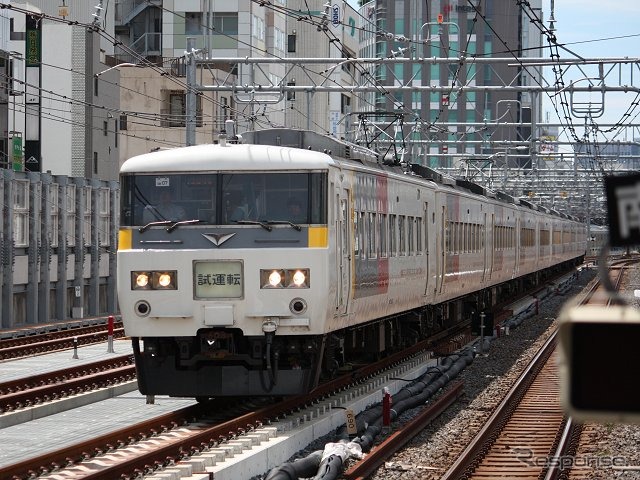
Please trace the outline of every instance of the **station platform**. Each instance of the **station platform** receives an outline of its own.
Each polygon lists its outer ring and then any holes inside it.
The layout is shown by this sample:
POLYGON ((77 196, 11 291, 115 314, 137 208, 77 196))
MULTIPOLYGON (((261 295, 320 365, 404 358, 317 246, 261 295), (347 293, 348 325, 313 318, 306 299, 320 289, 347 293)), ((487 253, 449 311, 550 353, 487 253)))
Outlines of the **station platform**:
MULTIPOLYGON (((0 466, 5 466, 88 439, 194 404, 196 400, 155 396, 155 404, 146 404, 146 397, 139 393, 135 380, 114 386, 54 401, 47 404, 0 415, 0 466)), ((114 353, 107 353, 107 342, 78 348, 78 359, 73 359, 73 350, 69 350, 2 362, 0 370, 0 382, 17 379, 118 356, 132 353, 130 340, 114 340, 114 353)))
POLYGON ((133 353, 130 339, 113 339, 115 353, 107 353, 108 347, 107 342, 77 347, 78 359, 73 358, 73 349, 35 355, 14 360, 9 359, 0 362, 0 383, 54 371, 86 364, 133 353))

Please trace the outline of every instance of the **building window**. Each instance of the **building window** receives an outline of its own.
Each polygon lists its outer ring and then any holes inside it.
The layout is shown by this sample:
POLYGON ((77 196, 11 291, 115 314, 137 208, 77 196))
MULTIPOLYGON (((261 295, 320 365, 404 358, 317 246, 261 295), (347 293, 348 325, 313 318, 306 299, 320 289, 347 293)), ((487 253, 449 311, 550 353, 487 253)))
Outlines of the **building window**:
MULTIPOLYGON (((287 100, 290 101, 294 101, 295 99, 295 91, 287 91, 287 100)), ((288 82, 287 85, 288 87, 292 87, 296 85, 295 81, 290 81, 292 82, 288 82)))
POLYGON ((75 246, 76 231, 76 185, 67 185, 66 190, 66 194, 64 203, 67 220, 66 231, 67 246, 75 246))
POLYGON ((287 52, 292 53, 296 52, 296 44, 297 36, 294 30, 294 33, 288 35, 287 42, 287 52))
POLYGON ((24 41, 26 36, 26 32, 19 32, 15 31, 14 20, 14 18, 10 18, 10 40, 20 40, 24 41))
POLYGON ((347 114, 351 112, 351 99, 348 95, 342 94, 341 95, 341 113, 343 114, 347 114))
POLYGON ((119 122, 120 124, 120 130, 122 130, 126 131, 127 129, 127 115, 121 113, 119 122))
MULTIPOLYGON (((167 127, 186 127, 186 93, 181 90, 172 90, 168 92, 168 101, 169 109, 162 109, 161 112, 163 118, 162 122, 162 126, 167 127)), ((203 122, 202 113, 202 100, 201 95, 196 95, 196 126, 201 127, 203 122)))
MULTIPOLYGON (((342 71, 344 71, 353 76, 355 76, 355 63, 353 62, 344 62, 341 67, 342 71)), ((344 48, 342 52, 342 58, 345 59, 350 58, 354 58, 356 57, 355 53, 352 52, 344 48)))
POLYGON ((212 20, 213 30, 212 34, 234 35, 238 35, 238 17, 237 13, 214 13, 214 16, 212 20))
POLYGON ((99 246, 106 246, 110 245, 110 190, 107 188, 100 188, 98 191, 98 230, 99 246))
POLYGON ((253 15, 252 28, 252 36, 257 39, 264 41, 265 39, 265 27, 264 20, 260 17, 253 15))
POLYGON ((16 247, 24 247, 28 246, 29 240, 29 181, 16 180, 14 182, 13 201, 14 241, 16 247))
POLYGON ((185 12, 185 35, 202 35, 202 12, 185 12))
MULTIPOLYGON (((92 229, 92 187, 84 187, 82 190, 83 194, 84 206, 84 211, 82 231, 83 233, 83 242, 85 246, 90 246, 92 243, 91 233, 92 229)), ((94 152, 94 160, 97 166, 97 153, 94 152)))
POLYGON ((274 32, 274 49, 279 52, 284 52, 285 50, 285 39, 286 37, 285 32, 275 27, 274 32))
POLYGON ((107 136, 108 134, 108 121, 106 120, 104 121, 103 122, 103 132, 104 136, 107 136))
POLYGON ((98 83, 99 79, 96 75, 94 78, 94 96, 98 97, 98 83))
POLYGON ((169 127, 185 127, 186 101, 186 96, 184 92, 170 94, 169 103, 169 127))
POLYGON ((96 175, 97 175, 98 171, 98 154, 97 152, 93 152, 93 174, 96 175))

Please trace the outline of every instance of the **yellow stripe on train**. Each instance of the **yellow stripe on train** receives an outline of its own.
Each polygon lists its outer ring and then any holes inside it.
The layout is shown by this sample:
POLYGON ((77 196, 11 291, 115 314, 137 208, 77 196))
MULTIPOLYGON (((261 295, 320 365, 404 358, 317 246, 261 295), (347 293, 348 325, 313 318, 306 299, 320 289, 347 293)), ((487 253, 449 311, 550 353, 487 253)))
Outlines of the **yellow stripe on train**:
POLYGON ((308 248, 326 248, 328 244, 328 228, 325 226, 321 227, 308 227, 308 248))
POLYGON ((119 232, 118 246, 118 250, 130 250, 132 247, 132 230, 128 229, 120 229, 119 232))

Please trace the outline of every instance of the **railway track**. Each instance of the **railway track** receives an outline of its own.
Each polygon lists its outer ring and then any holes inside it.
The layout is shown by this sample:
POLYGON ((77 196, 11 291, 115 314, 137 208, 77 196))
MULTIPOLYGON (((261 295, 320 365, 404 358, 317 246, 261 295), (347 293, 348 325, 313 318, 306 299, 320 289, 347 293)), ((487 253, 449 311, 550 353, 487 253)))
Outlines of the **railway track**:
MULTIPOLYGON (((560 404, 560 391, 556 355, 556 333, 554 332, 496 409, 480 431, 442 478, 442 480, 466 479, 485 480, 497 478, 543 479, 548 480, 559 478, 564 473, 559 459, 573 455, 577 447, 576 443, 581 427, 565 415, 560 404)), ((605 288, 601 281, 595 281, 582 299, 580 304, 593 303, 610 305, 612 296, 602 293, 605 288)), ((614 289, 619 288, 627 268, 638 259, 616 262, 610 269, 610 281, 614 289)))
POLYGON ((564 425, 564 417, 559 400, 559 383, 554 361, 555 339, 554 333, 540 350, 534 359, 494 412, 485 425, 455 463, 443 476, 443 480, 510 478, 540 478, 545 472, 545 460, 551 458, 558 443, 556 434, 564 425))
MULTIPOLYGON (((21 358, 74 348, 74 346, 81 346, 104 342, 108 339, 108 325, 106 323, 96 325, 80 326, 67 329, 49 330, 45 332, 0 339, 0 361, 21 358)), ((113 337, 118 338, 124 337, 124 330, 121 322, 114 322, 113 337)))
POLYGON ((136 374, 132 355, 121 355, 109 359, 19 379, 0 383, 0 414, 85 392, 127 381, 134 379, 136 374))
MULTIPOLYGON (((365 366, 320 387, 308 395, 288 398, 267 406, 238 413, 237 401, 215 401, 195 406, 168 417, 162 417, 85 442, 69 446, 48 454, 0 468, 0 478, 14 479, 25 479, 35 475, 63 474, 65 478, 106 479, 134 477, 174 464, 186 457, 207 456, 209 462, 228 456, 242 444, 253 444, 262 442, 274 436, 276 428, 267 426, 273 422, 284 425, 296 426, 331 411, 333 406, 337 406, 373 389, 378 390, 379 382, 372 379, 388 368, 392 373, 387 373, 386 378, 402 374, 407 367, 401 366, 404 360, 416 365, 423 363, 429 356, 424 350, 432 346, 432 340, 417 345, 406 351, 386 358, 379 362, 365 366), (210 412, 232 412, 229 416, 214 415, 210 412)), ((343 418, 342 410, 337 410, 339 417, 343 418)))
MULTIPOLYGON (((438 349, 435 338, 416 346, 409 352, 386 358, 383 362, 366 366, 316 390, 312 395, 294 398, 244 414, 239 418, 207 420, 205 413, 198 416, 191 410, 170 422, 165 419, 146 426, 137 425, 129 429, 96 439, 89 444, 85 443, 61 450, 37 459, 33 459, 0 469, 0 478, 27 478, 35 472, 39 474, 64 471, 65 478, 130 478, 174 464, 185 458, 204 469, 213 462, 228 455, 229 444, 233 442, 260 443, 274 435, 275 427, 265 428, 269 423, 274 422, 298 425, 342 403, 334 398, 344 398, 346 402, 355 398, 358 394, 371 388, 377 389, 378 382, 370 380, 383 370, 402 361, 402 356, 417 357, 426 349, 438 349), (195 422, 197 428, 190 427, 195 422)), ((432 411, 423 415, 423 421, 427 422, 441 411, 460 394, 462 387, 458 385, 447 394, 444 403, 434 403, 432 411)), ((442 333, 437 339, 440 343, 457 344, 465 339, 459 328, 442 333)), ((414 434, 407 429, 395 436, 406 442, 414 434)), ((414 424, 413 431, 419 431, 414 424)), ((360 478, 355 475, 346 478, 360 478)))

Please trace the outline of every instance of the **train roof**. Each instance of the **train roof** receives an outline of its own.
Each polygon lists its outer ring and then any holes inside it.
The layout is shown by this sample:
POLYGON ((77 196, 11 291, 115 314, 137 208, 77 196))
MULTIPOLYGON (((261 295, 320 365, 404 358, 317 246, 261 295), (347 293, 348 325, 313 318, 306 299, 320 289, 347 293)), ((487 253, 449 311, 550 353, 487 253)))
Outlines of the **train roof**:
POLYGON ((296 129, 282 128, 273 128, 246 132, 242 134, 242 141, 246 143, 266 145, 273 145, 296 148, 305 150, 321 152, 342 159, 360 162, 365 164, 378 165, 379 156, 376 152, 361 146, 333 137, 322 135, 312 131, 296 129))
POLYGON ((335 162, 330 156, 324 153, 315 151, 306 151, 302 153, 298 149, 265 145, 239 144, 209 144, 163 150, 144 154, 133 157, 125 161, 120 169, 121 173, 178 172, 245 169, 258 170, 297 169, 322 169, 335 162), (239 157, 243 159, 242 163, 238 162, 239 157))
POLYGON ((133 157, 123 163, 120 173, 187 172, 192 171, 235 170, 324 169, 341 161, 354 162, 374 169, 397 174, 411 174, 452 190, 465 191, 506 203, 545 213, 560 218, 578 221, 575 217, 514 197, 503 192, 490 190, 483 186, 467 180, 450 177, 427 166, 416 164, 385 163, 378 153, 364 147, 333 137, 306 130, 285 128, 273 128, 246 132, 232 139, 218 143, 162 150, 133 157), (243 159, 242 165, 238 165, 238 157, 243 159))

